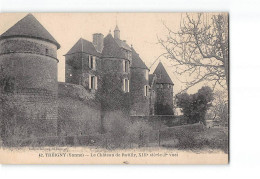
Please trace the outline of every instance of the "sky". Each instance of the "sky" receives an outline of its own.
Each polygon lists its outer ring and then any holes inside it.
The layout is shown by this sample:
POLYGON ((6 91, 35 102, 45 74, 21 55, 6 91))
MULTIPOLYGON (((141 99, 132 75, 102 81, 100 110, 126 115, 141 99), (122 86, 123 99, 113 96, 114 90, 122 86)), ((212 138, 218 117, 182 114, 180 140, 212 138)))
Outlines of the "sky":
MULTIPOLYGON (((163 38, 167 35, 167 31, 162 23, 166 23, 172 30, 178 30, 181 17, 181 13, 32 13, 36 18, 49 32, 60 44, 61 48, 57 52, 57 58, 59 59, 58 68, 58 81, 65 82, 65 58, 64 56, 77 41, 79 38, 83 38, 92 42, 92 34, 97 33, 102 33, 105 37, 111 30, 112 34, 117 23, 120 30, 120 35, 122 40, 126 40, 128 44, 133 46, 141 58, 150 69, 150 73, 152 73, 160 61, 163 63, 174 84, 174 93, 177 93, 184 88, 184 84, 179 81, 180 77, 174 74, 175 68, 170 66, 169 60, 160 57, 153 65, 153 63, 164 51, 162 47, 158 43, 158 38, 163 38)), ((26 13, 2 13, 0 16, 0 34, 2 34, 22 18, 28 14, 26 13)))

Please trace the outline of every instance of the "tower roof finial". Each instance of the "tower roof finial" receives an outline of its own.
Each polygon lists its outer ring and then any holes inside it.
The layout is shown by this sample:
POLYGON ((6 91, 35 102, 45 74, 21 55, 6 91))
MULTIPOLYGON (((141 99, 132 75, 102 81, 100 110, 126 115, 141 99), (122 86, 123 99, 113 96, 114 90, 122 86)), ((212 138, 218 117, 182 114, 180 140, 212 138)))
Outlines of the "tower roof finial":
POLYGON ((114 31, 120 31, 118 27, 117 14, 116 16, 116 26, 114 31))
POLYGON ((120 31, 118 27, 118 26, 117 24, 114 31, 120 31))

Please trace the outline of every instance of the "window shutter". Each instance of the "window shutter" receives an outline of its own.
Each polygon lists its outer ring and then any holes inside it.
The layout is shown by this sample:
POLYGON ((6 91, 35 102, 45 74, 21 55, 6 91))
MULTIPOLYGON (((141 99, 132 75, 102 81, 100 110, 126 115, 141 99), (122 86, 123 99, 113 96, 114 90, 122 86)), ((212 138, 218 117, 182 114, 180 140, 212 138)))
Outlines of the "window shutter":
POLYGON ((96 58, 97 57, 93 56, 93 69, 96 70, 96 58))
POLYGON ((89 68, 91 68, 91 56, 90 55, 88 56, 89 68))
POLYGON ((91 89, 91 75, 89 73, 89 89, 91 89))
POLYGON ((126 61, 126 72, 129 72, 129 63, 130 62, 126 61))
POLYGON ((128 90, 127 88, 128 91, 127 92, 131 91, 128 89, 130 88, 129 85, 129 80, 127 80, 128 86, 127 84, 128 90))
POLYGON ((123 61, 123 72, 125 72, 125 61, 123 59, 122 63, 123 61))
POLYGON ((145 70, 145 75, 147 81, 149 77, 148 73, 148 70, 145 70))
POLYGON ((125 79, 123 79, 123 91, 125 91, 125 79))
POLYGON ((95 76, 95 90, 97 90, 97 76, 95 76))

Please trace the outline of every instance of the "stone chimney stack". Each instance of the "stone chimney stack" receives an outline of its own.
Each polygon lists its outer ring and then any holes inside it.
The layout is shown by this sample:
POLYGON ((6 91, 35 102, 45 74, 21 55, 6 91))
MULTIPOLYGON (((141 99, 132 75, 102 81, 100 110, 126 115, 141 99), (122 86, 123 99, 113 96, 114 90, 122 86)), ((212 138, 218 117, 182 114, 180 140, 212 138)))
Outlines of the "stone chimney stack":
POLYGON ((117 25, 116 26, 114 32, 114 38, 116 39, 120 39, 120 31, 117 25))
POLYGON ((93 34, 93 44, 97 51, 100 53, 102 52, 104 46, 103 42, 104 36, 102 33, 97 33, 93 34))

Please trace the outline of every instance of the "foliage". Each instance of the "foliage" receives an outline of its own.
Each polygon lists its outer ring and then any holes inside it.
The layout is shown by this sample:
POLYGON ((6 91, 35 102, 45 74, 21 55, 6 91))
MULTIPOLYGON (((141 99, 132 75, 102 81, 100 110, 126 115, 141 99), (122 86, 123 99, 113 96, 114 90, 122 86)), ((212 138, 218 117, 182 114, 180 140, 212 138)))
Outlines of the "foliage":
POLYGON ((128 148, 132 146, 133 145, 138 145, 139 147, 146 146, 148 145, 149 141, 150 134, 152 130, 152 128, 148 123, 139 120, 132 122, 127 118, 125 118, 121 112, 117 111, 118 112, 113 112, 107 113, 107 114, 104 119, 104 126, 106 133, 105 135, 107 139, 106 144, 108 148, 128 148))
POLYGON ((151 136, 152 138, 152 131, 153 131, 151 126, 146 122, 144 121, 140 121, 140 120, 138 121, 134 121, 131 125, 129 132, 129 133, 131 137, 131 142, 136 143, 137 143, 139 147, 147 146, 149 144, 150 138, 151 136))
POLYGON ((190 125, 186 125, 167 128, 164 129, 161 133, 162 146, 164 147, 171 148, 177 148, 183 150, 209 150, 207 149, 213 150, 218 149, 216 150, 221 150, 226 153, 228 153, 228 129, 226 128, 206 128, 204 125, 200 124, 192 124, 190 125))
POLYGON ((120 75, 119 75, 115 73, 110 73, 112 74, 107 74, 103 76, 103 78, 99 81, 101 88, 99 89, 98 90, 96 94, 96 98, 101 101, 102 105, 102 109, 106 111, 112 111, 121 110, 126 113, 129 109, 130 105, 129 107, 130 96, 129 93, 125 93, 120 89, 122 88, 121 85, 120 75), (112 79, 119 79, 117 80, 110 80, 112 79))
POLYGON ((228 124, 229 117, 228 115, 229 111, 228 110, 228 97, 227 93, 224 92, 226 91, 216 91, 214 94, 214 100, 211 107, 210 108, 207 113, 207 119, 219 122, 219 124, 222 126, 226 126, 227 128, 228 124))
POLYGON ((106 142, 108 143, 112 146, 109 147, 122 147, 127 143, 129 126, 130 126, 130 122, 125 118, 123 116, 121 112, 117 111, 118 112, 111 112, 106 114, 104 118, 104 126, 106 133, 106 137, 108 141, 106 142))
POLYGON ((198 90, 198 93, 192 94, 183 93, 176 96, 177 101, 176 102, 178 107, 182 108, 182 111, 184 115, 185 118, 186 116, 188 120, 187 122, 191 124, 194 123, 196 123, 200 121, 204 123, 205 125, 205 116, 207 111, 211 105, 211 103, 213 100, 213 93, 210 87, 202 87, 202 88, 198 90))
POLYGON ((207 81, 213 84, 213 91, 216 85, 223 87, 223 88, 228 87, 228 73, 229 57, 228 50, 229 52, 228 35, 228 18, 227 14, 219 13, 212 14, 206 13, 193 13, 191 14, 187 13, 181 20, 179 30, 174 30, 165 24, 165 28, 167 29, 168 33, 165 39, 159 39, 159 42, 165 51, 162 55, 171 61, 173 66, 176 67, 175 73, 182 76, 186 75, 190 77, 190 81, 185 81, 186 85, 184 91, 197 84, 207 81))
POLYGON ((158 103, 159 104, 156 104, 157 111, 157 115, 174 115, 173 109, 170 105, 166 104, 162 104, 158 103))

